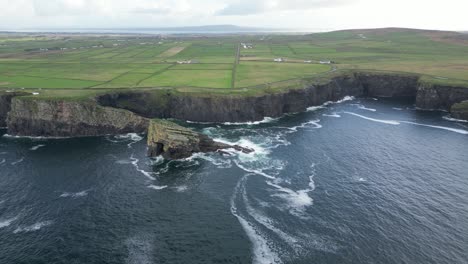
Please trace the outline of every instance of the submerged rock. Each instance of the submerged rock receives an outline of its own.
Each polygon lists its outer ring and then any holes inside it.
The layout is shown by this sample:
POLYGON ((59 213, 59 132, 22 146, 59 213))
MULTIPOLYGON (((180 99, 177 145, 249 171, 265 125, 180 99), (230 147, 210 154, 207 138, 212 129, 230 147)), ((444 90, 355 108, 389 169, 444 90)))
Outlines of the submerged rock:
POLYGON ((205 135, 195 132, 190 129, 181 126, 175 123, 166 120, 156 119, 150 121, 148 132, 148 156, 153 157, 162 156, 167 159, 181 159, 190 157, 192 154, 200 152, 214 152, 232 148, 245 153, 250 153, 254 150, 235 145, 231 145, 215 141, 205 135))

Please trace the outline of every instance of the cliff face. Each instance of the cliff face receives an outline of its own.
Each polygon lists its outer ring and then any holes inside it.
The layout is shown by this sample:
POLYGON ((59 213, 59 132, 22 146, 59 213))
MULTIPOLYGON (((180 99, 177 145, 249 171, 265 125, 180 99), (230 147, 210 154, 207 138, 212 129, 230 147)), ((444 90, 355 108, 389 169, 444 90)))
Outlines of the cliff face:
POLYGON ((380 97, 415 97, 417 92, 418 82, 419 78, 416 76, 396 75, 382 74, 371 74, 357 73, 356 77, 363 88, 363 94, 367 96, 380 97))
MULTIPOLYGON (((407 97, 416 98, 416 106, 422 109, 437 109, 450 110, 451 106, 464 100, 468 100, 468 88, 437 86, 429 86, 418 82, 418 77, 403 75, 354 73, 356 74, 337 77, 325 84, 308 84, 301 88, 278 92, 264 93, 260 95, 210 94, 205 95, 189 93, 175 92, 171 90, 125 91, 98 96, 95 102, 47 101, 36 99, 26 99, 6 97, 0 97, 0 127, 5 115, 9 111, 7 124, 9 133, 13 135, 36 136, 88 136, 146 131, 148 120, 139 116, 149 118, 171 118, 201 122, 244 122, 261 120, 265 117, 278 117, 286 113, 306 111, 307 107, 321 105, 328 101, 335 101, 347 96, 398 97, 407 97)), ((457 115, 465 119, 464 113, 457 115)))
POLYGON ((233 148, 247 153, 254 152, 252 150, 235 145, 234 146, 214 141, 207 136, 193 131, 166 120, 155 119, 150 121, 147 140, 148 148, 148 156, 153 157, 162 156, 166 159, 181 159, 190 157, 193 153, 202 152, 213 152, 224 149, 233 148))
POLYGON ((434 85, 420 84, 418 88, 416 99, 416 105, 418 108, 432 110, 444 110, 449 111, 454 104, 459 103, 465 100, 468 100, 468 88, 434 85))
POLYGON ((455 118, 459 119, 468 120, 468 100, 460 103, 454 104, 451 108, 451 115, 455 118))
POLYGON ((111 134, 118 134, 134 132, 145 132, 148 124, 148 120, 125 110, 103 107, 98 105, 93 102, 78 102, 38 100, 25 99, 18 97, 11 100, 11 110, 8 115, 7 121, 8 129, 8 133, 12 135, 27 136, 61 137, 78 136, 91 136, 111 134))
POLYGON ((13 93, 0 93, 0 127, 2 127, 2 128, 7 126, 6 122, 8 113, 11 109, 11 103, 12 99, 16 96, 23 95, 25 95, 25 93, 20 93, 17 92, 13 93))

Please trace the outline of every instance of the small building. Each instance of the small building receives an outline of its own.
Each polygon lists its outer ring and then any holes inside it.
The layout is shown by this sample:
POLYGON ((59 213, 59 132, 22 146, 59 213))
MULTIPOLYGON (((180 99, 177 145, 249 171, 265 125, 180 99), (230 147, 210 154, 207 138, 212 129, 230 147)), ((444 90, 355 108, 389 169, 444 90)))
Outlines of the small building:
POLYGON ((304 63, 312 63, 312 61, 310 60, 304 60, 304 63))
POLYGON ((322 60, 318 63, 323 64, 332 64, 332 61, 328 60, 322 60))
POLYGON ((283 58, 276 58, 275 57, 274 62, 283 62, 286 60, 283 58))

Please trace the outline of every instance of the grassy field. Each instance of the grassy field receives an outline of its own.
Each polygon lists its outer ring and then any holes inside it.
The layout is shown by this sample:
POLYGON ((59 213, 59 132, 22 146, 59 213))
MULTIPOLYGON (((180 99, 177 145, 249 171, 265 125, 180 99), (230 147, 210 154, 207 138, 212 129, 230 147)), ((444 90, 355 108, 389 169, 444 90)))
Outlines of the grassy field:
POLYGON ((210 89, 225 93, 233 93, 250 88, 257 89, 260 84, 269 87, 283 81, 316 78, 338 71, 354 70, 399 72, 422 75, 424 81, 439 84, 468 86, 468 43, 456 33, 397 29, 365 30, 343 31, 306 35, 243 35, 198 37, 190 36, 142 36, 88 35, 0 34, 0 89, 55 89, 62 96, 69 90, 71 96, 78 94, 91 94, 109 89, 153 89, 164 87, 196 91, 210 89), (320 61, 332 61, 332 64, 321 64, 320 61), (277 58, 282 58, 282 62, 274 62, 277 58))

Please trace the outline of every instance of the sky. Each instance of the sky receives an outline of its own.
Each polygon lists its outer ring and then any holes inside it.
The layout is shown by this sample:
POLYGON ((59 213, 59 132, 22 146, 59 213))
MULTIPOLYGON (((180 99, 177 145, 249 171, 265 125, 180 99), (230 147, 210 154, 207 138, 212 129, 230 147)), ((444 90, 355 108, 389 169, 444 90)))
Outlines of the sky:
POLYGON ((468 0, 278 0, 116 0, 0 0, 0 29, 77 28, 104 28, 167 27, 213 25, 232 25, 271 28, 278 28, 317 31, 362 28, 398 27, 447 30, 468 30, 468 0))

